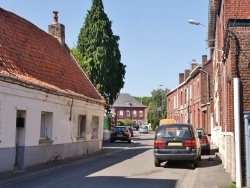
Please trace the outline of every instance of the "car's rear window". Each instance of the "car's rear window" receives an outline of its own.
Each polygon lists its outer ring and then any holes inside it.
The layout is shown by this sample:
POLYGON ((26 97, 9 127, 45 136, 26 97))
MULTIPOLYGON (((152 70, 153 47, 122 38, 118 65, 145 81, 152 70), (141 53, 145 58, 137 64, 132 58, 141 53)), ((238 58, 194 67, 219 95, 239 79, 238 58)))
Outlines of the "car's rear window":
POLYGON ((201 129, 197 129, 198 136, 199 135, 200 135, 204 136, 205 134, 205 132, 201 129))
POLYGON ((124 127, 114 127, 114 131, 122 131, 120 130, 125 131, 126 131, 126 128, 124 127))
POLYGON ((157 137, 163 137, 161 138, 172 137, 180 137, 185 138, 192 137, 192 132, 189 126, 184 126, 186 125, 181 126, 177 126, 172 125, 168 126, 160 126, 157 131, 157 137))

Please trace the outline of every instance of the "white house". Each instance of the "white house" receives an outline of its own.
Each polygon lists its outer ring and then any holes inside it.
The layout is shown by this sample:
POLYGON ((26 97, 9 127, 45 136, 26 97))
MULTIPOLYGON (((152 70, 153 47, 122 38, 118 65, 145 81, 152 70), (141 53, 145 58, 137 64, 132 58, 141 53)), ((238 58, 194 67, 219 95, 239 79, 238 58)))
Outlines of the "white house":
POLYGON ((24 169, 30 166, 54 160, 63 159, 90 153, 100 150, 102 146, 103 128, 103 121, 105 102, 81 68, 70 52, 65 42, 65 30, 64 25, 58 23, 57 11, 54 11, 54 23, 49 26, 49 34, 40 29, 28 21, 18 16, 13 13, 0 8, 0 172, 9 171, 16 169, 24 169))

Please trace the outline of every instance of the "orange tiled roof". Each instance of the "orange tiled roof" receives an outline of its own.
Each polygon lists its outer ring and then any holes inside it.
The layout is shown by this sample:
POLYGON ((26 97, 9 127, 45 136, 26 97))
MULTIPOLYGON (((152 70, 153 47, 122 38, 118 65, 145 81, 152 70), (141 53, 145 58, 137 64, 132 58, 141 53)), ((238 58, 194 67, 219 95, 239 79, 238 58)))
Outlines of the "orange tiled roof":
POLYGON ((58 89, 66 92, 73 93, 97 100, 102 100, 101 95, 96 90, 85 74, 80 68, 78 64, 70 54, 67 47, 63 48, 57 39, 37 27, 28 21, 20 17, 13 13, 0 8, 0 74, 5 75, 10 75, 22 80, 26 80, 32 83, 48 87, 52 89, 58 89))

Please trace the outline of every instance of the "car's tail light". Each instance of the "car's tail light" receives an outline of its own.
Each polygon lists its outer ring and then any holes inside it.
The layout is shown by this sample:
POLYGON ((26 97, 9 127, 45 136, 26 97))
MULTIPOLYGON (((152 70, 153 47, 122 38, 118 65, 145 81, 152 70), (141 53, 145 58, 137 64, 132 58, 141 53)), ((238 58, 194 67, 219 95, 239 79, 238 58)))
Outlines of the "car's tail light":
POLYGON ((154 142, 154 146, 155 148, 164 147, 166 145, 166 141, 162 140, 155 140, 154 142))
POLYGON ((208 143, 208 142, 207 138, 200 138, 200 142, 203 143, 208 143))
POLYGON ((184 142, 184 146, 188 147, 192 147, 196 146, 196 140, 185 140, 184 142))

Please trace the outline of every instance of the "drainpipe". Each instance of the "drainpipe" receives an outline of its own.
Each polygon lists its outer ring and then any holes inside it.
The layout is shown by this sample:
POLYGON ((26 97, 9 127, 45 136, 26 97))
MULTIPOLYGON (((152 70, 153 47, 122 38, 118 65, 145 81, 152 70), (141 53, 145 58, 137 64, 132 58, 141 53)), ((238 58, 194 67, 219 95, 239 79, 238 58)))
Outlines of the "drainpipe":
POLYGON ((249 187, 250 187, 250 130, 249 117, 250 111, 248 112, 242 112, 244 113, 245 127, 245 143, 246 159, 246 186, 249 187))
POLYGON ((236 187, 242 187, 242 177, 241 160, 241 156, 240 133, 240 79, 238 78, 234 78, 234 111, 235 119, 234 117, 235 131, 235 140, 236 164, 236 187))

